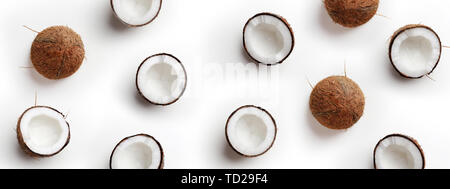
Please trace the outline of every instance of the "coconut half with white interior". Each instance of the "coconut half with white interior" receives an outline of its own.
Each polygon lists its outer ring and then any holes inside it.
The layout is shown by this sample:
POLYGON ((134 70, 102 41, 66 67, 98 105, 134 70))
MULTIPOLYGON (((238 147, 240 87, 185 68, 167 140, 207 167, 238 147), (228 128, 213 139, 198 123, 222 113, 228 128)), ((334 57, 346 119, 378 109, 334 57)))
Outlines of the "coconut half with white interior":
POLYGON ((246 157, 254 157, 259 156, 267 152, 273 145, 276 138, 277 130, 276 122, 269 112, 263 108, 251 105, 247 105, 239 108, 232 113, 227 120, 225 132, 227 141, 233 150, 239 154, 246 157))
POLYGON ((416 140, 408 136, 403 135, 399 134, 393 134, 385 137, 379 141, 374 150, 374 165, 375 169, 425 169, 425 158, 424 153, 421 147, 416 140))
POLYGON ((392 64, 397 72, 404 77, 415 79, 431 74, 437 66, 440 60, 442 49, 440 38, 434 30, 427 26, 423 25, 407 25, 395 32, 391 39, 389 50, 389 56, 392 64))
POLYGON ((186 88, 187 81, 187 77, 185 69, 182 63, 173 55, 164 53, 151 56, 145 59, 139 67, 136 76, 136 84, 138 92, 142 97, 152 104, 157 105, 169 105, 175 103, 183 94, 186 88))
POLYGON ((164 164, 164 155, 163 150, 159 142, 153 137, 149 135, 145 134, 140 134, 128 137, 127 137, 122 140, 117 144, 112 153, 110 159, 110 168, 113 169, 162 169, 164 164))
POLYGON ((17 129, 16 127, 18 141, 22 149, 29 155, 33 157, 48 157, 56 155, 66 147, 70 140, 70 128, 68 123, 66 122, 65 117, 62 113, 55 109, 47 106, 35 106, 26 110, 20 117, 17 124, 17 129))
POLYGON ((162 4, 162 0, 110 0, 111 6, 116 17, 120 19, 125 24, 132 27, 138 27, 146 25, 152 22, 159 14, 162 4))
POLYGON ((266 65, 272 65, 279 64, 286 60, 293 51, 295 42, 293 31, 286 19, 273 13, 259 13, 248 20, 244 27, 243 38, 244 48, 250 58, 259 63, 266 65))

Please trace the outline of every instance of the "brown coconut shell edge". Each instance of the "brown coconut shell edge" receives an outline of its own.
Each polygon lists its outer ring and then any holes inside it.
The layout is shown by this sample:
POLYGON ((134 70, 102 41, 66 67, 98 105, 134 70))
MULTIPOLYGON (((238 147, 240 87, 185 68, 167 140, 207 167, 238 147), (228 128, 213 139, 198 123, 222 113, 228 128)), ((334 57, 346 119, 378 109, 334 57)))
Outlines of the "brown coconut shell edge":
POLYGON ((20 125, 22 117, 30 110, 36 108, 47 108, 52 110, 60 114, 64 117, 64 115, 59 111, 51 107, 47 106, 33 106, 24 111, 19 118, 18 121, 16 129, 18 142, 22 150, 28 155, 34 158, 41 158, 50 157, 55 155, 59 153, 69 144, 71 136, 70 130, 70 126, 68 122, 66 120, 66 122, 68 129, 68 136, 66 142, 62 148, 56 152, 52 154, 47 155, 45 154, 40 154, 33 151, 28 147, 23 139, 23 137, 20 129, 21 123, 20 125))
POLYGON ((419 79, 425 76, 425 75, 419 77, 411 77, 404 74, 394 65, 392 58, 392 47, 395 40, 399 35, 406 31, 410 29, 419 28, 424 28, 429 30, 433 33, 435 34, 439 41, 440 47, 439 57, 435 65, 432 70, 428 73, 426 75, 428 75, 432 73, 438 65, 440 61, 442 53, 442 45, 441 40, 438 34, 431 28, 425 25, 419 24, 412 24, 401 27, 400 29, 399 29, 392 35, 389 46, 389 59, 392 65, 396 71, 398 73, 403 77, 411 79, 419 79))
POLYGON ((421 154, 422 160, 423 165, 421 169, 425 169, 425 166, 426 164, 424 152, 422 148, 418 142, 418 141, 411 137, 406 135, 400 134, 390 134, 392 135, 388 135, 380 140, 376 145, 373 151, 373 164, 375 169, 378 169, 376 163, 376 151, 381 143, 383 141, 388 138, 393 137, 401 137, 406 139, 412 142, 419 150, 421 154))
POLYGON ((147 22, 143 24, 138 25, 134 25, 127 23, 120 18, 117 14, 115 10, 113 0, 110 0, 110 4, 114 14, 116 18, 117 18, 124 24, 130 27, 141 27, 149 24, 155 20, 159 15, 161 8, 163 4, 163 2, 164 1, 160 0, 160 6, 156 14, 152 19, 147 22))
POLYGON ((262 12, 264 13, 259 13, 250 18, 246 23, 243 30, 243 43, 244 49, 246 53, 250 58, 251 59, 257 63, 262 64, 268 66, 272 66, 280 64, 284 62, 291 54, 292 53, 295 46, 295 36, 292 28, 288 22, 285 18, 276 14, 271 13, 267 12, 262 12), (257 17, 261 16, 265 16, 264 15, 275 17, 281 21, 286 25, 290 32, 292 39, 292 43, 291 48, 289 52, 283 59, 278 62, 270 64, 266 64, 258 60, 252 56, 251 55, 248 51, 245 41, 245 34, 247 27, 251 20, 252 20, 257 17))
POLYGON ((167 106, 172 104, 178 101, 183 95, 186 89, 187 84, 188 80, 186 71, 184 66, 180 60, 174 56, 170 54, 166 53, 159 53, 146 58, 140 65, 137 70, 136 75, 135 83, 139 96, 143 97, 146 101, 154 105, 161 106, 167 106), (181 66, 185 75, 185 82, 183 90, 179 96, 171 102, 164 104, 154 102, 149 99, 142 93, 138 84, 138 78, 139 72, 141 68, 145 63, 147 60, 157 56, 169 56, 175 59, 181 66))
POLYGON ((234 111, 228 118, 226 123, 225 130, 225 134, 227 142, 233 151, 234 151, 238 154, 244 157, 249 158, 257 157, 262 155, 269 151, 272 147, 276 139, 277 135, 277 130, 278 130, 276 122, 272 115, 266 110, 263 108, 253 105, 244 105, 246 106, 242 106, 234 111), (239 111, 242 109, 246 109, 244 108, 256 108, 268 114, 272 121, 274 125, 274 137, 272 142, 270 146, 263 152, 259 154, 255 155, 247 155, 240 152, 233 146, 230 140, 227 132, 230 119, 239 111))
POLYGON ((112 159, 115 152, 118 146, 125 141, 129 139, 134 137, 141 136, 150 138, 155 141, 160 149, 161 157, 161 161, 159 166, 158 169, 163 169, 164 167, 164 154, 163 149, 161 145, 158 140, 156 140, 153 136, 146 134, 137 134, 125 138, 120 141, 115 147, 112 152, 110 156, 110 161, 109 166, 111 170, 112 168, 112 159))

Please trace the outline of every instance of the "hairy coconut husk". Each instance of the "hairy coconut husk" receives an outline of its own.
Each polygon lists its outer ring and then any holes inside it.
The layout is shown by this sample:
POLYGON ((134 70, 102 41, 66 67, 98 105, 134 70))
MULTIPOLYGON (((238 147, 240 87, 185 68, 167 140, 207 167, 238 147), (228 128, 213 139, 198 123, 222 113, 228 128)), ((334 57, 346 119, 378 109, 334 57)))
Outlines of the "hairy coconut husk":
POLYGON ((44 30, 37 35, 31 47, 31 60, 35 69, 43 76, 49 79, 60 79, 68 77, 75 73, 78 70, 82 63, 85 55, 84 46, 80 36, 67 26, 53 26, 44 30))
POLYGON ((28 155, 34 158, 41 158, 50 157, 55 155, 59 153, 69 144, 71 136, 70 131, 70 126, 68 122, 66 120, 67 127, 69 128, 68 131, 69 132, 68 135, 66 142, 62 148, 56 152, 52 154, 48 155, 42 154, 37 153, 31 150, 26 144, 23 138, 21 130, 21 123, 20 125, 23 116, 30 110, 36 108, 47 108, 57 112, 63 116, 64 116, 62 113, 55 109, 51 107, 45 106, 33 106, 24 111, 19 118, 17 124, 16 130, 18 142, 22 150, 28 155))
POLYGON ((374 168, 377 169, 375 154, 377 149, 381 143, 383 141, 388 138, 393 137, 401 137, 406 139, 410 141, 418 148, 420 152, 422 157, 422 161, 423 165, 421 169, 425 169, 425 162, 426 164, 425 158, 425 154, 421 146, 418 142, 417 140, 412 137, 406 135, 400 134, 393 134, 389 135, 380 140, 375 147, 373 153, 373 160, 374 168))
POLYGON ((362 25, 366 23, 376 14, 379 4, 379 0, 325 0, 324 3, 329 15, 333 20, 335 22, 345 27, 353 28, 362 25))
POLYGON ((160 149, 161 159, 160 165, 159 165, 158 169, 164 169, 164 152, 162 147, 158 140, 156 140, 153 136, 146 134, 139 134, 131 136, 130 136, 123 139, 115 146, 110 156, 110 161, 109 165, 111 170, 112 168, 112 159, 115 152, 118 146, 125 141, 131 138, 139 136, 147 137, 152 139, 156 142, 160 149))
POLYGON ((352 127, 360 118, 363 114, 365 103, 364 94, 358 85, 350 79, 344 76, 333 76, 325 79, 318 83, 313 90, 310 97, 310 109, 313 115, 322 125, 331 129, 346 129, 352 127))

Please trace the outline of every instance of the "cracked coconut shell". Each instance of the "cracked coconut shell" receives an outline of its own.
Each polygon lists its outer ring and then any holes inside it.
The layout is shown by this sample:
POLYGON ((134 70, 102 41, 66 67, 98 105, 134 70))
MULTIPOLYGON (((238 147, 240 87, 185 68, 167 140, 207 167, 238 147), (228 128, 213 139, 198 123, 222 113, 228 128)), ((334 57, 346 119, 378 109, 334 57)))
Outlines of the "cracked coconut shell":
POLYGON ((366 23, 376 14, 379 4, 379 0, 325 0, 324 3, 328 13, 333 20, 335 22, 345 27, 353 28, 362 25, 366 23))
POLYGON ((33 42, 31 49, 31 60, 34 67, 40 74, 49 79, 62 79, 70 76, 78 70, 82 63, 85 55, 84 46, 80 36, 70 28, 65 26, 53 26, 44 30, 38 34, 33 42))
POLYGON ((313 90, 310 97, 310 109, 313 115, 322 125, 331 129, 346 129, 352 127, 360 118, 363 114, 365 103, 364 94, 358 85, 350 79, 344 76, 331 76, 318 83, 313 90))

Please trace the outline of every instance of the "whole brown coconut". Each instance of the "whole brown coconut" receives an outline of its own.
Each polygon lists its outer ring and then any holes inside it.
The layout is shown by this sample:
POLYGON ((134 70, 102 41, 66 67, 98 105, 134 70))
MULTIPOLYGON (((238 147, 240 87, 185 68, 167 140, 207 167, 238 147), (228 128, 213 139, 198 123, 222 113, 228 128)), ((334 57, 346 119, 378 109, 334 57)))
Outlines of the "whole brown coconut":
POLYGON ((345 27, 353 28, 362 25, 366 23, 376 14, 379 4, 379 0, 325 0, 324 3, 328 13, 333 20, 335 22, 345 27))
POLYGON ((31 60, 35 69, 43 76, 49 79, 60 79, 68 77, 75 73, 78 70, 82 63, 85 55, 84 46, 80 36, 70 28, 65 26, 52 26, 39 33, 36 37, 31 48, 31 60))
POLYGON ((314 117, 323 125, 331 129, 346 129, 352 127, 360 118, 363 114, 365 103, 364 94, 358 85, 350 79, 344 76, 333 76, 325 79, 318 83, 313 90, 310 97, 310 109, 314 117))

